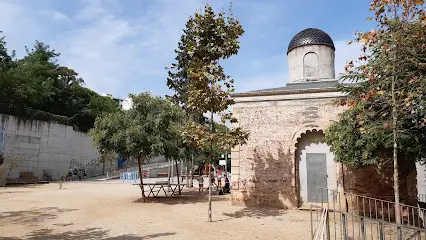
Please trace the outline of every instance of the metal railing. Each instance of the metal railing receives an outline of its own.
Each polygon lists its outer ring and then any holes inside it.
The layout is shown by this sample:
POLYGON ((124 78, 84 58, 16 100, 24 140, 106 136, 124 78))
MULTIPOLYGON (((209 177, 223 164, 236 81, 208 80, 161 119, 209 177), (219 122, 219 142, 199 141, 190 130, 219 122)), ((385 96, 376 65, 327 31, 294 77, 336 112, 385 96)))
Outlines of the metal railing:
MULTIPOLYGON (((136 166, 132 167, 126 168, 125 169, 111 170, 106 171, 107 179, 118 178, 121 176, 121 173, 127 173, 125 172, 131 173, 129 172, 134 172, 138 173, 138 167, 136 166)), ((153 169, 163 168, 170 167, 168 166, 172 164, 168 162, 156 162, 158 163, 154 163, 142 165, 142 171, 152 170, 153 169)))
MULTIPOLYGON (((326 206, 331 209, 357 215, 363 217, 367 217, 370 219, 375 219, 388 222, 390 223, 395 222, 395 202, 369 197, 347 192, 342 192, 335 190, 320 188, 321 193, 322 207, 326 206)), ((400 211, 402 224, 409 225, 409 226, 425 228, 426 226, 425 222, 426 216, 426 209, 419 206, 415 206, 403 204, 400 204, 399 211, 400 211)))
POLYGON ((123 172, 121 173, 120 174, 120 180, 123 181, 133 181, 135 182, 139 180, 139 176, 138 172, 123 172))
POLYGON ((393 239, 398 240, 415 239, 417 240, 426 239, 426 229, 407 225, 392 223, 379 219, 372 218, 352 213, 336 210, 328 209, 323 206, 318 206, 310 205, 311 219, 311 239, 344 240, 356 239, 365 240, 369 239, 376 240, 376 239, 380 240, 393 239), (326 216, 322 215, 326 212, 326 216))
POLYGON ((312 212, 312 207, 311 210, 311 238, 314 240, 323 240, 326 232, 324 231, 327 229, 328 217, 328 209, 325 207, 321 209, 321 214, 319 215, 319 219, 317 216, 318 221, 315 229, 313 229, 312 212))

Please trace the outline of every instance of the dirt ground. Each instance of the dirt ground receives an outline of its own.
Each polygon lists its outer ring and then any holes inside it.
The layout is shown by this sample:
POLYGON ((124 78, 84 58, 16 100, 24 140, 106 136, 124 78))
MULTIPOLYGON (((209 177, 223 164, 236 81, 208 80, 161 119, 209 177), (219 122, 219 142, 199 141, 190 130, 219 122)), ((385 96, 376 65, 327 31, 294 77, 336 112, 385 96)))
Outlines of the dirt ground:
POLYGON ((59 184, 55 183, 22 187, 0 188, 0 240, 37 239, 143 239, 248 239, 309 239, 310 231, 309 212, 292 210, 284 211, 265 209, 245 208, 231 205, 229 195, 213 197, 212 215, 214 223, 207 222, 207 196, 199 196, 197 191, 185 191, 183 196, 179 198, 149 198, 147 203, 139 203, 140 189, 136 186, 128 183, 110 182, 67 182, 63 185, 63 189, 59 189, 59 184))

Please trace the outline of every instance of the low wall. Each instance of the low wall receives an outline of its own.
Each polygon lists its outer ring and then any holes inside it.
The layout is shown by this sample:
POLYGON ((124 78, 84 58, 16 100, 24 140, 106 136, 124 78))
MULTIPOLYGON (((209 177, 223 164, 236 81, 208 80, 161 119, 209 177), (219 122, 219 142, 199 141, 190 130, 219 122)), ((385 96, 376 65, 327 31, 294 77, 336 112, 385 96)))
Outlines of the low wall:
POLYGON ((23 161, 18 169, 13 170, 10 174, 8 178, 15 178, 19 177, 19 172, 33 172, 35 176, 41 179, 46 178, 57 179, 73 165, 77 165, 84 166, 88 164, 99 156, 97 151, 93 145, 91 137, 85 133, 73 130, 73 127, 52 122, 39 121, 35 120, 25 120, 21 118, 4 114, 0 114, 0 128, 3 128, 4 134, 4 151, 6 156, 19 156, 23 161))

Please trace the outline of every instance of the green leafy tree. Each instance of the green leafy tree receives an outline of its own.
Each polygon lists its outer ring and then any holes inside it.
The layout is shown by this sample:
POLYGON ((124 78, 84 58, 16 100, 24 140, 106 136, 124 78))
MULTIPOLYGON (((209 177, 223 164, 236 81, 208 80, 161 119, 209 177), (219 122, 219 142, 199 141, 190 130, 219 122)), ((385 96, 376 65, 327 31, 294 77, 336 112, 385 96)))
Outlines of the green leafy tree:
POLYGON ((416 161, 425 162, 424 153, 426 149, 426 97, 424 93, 426 89, 426 55, 425 8, 423 0, 373 0, 370 9, 374 14, 373 19, 377 26, 374 30, 364 33, 357 33, 356 42, 362 43, 363 53, 354 64, 352 60, 346 68, 346 72, 342 79, 354 81, 356 85, 340 86, 341 90, 347 93, 347 97, 341 102, 349 107, 340 117, 338 121, 331 125, 327 130, 325 139, 331 146, 337 160, 352 165, 359 166, 392 160, 394 169, 393 181, 394 185, 396 222, 401 223, 400 213, 399 164, 406 164, 413 165, 416 161))
POLYGON ((7 171, 6 178, 5 176, 6 181, 4 183, 4 187, 6 187, 7 178, 8 178, 10 174, 13 170, 17 169, 22 166, 25 160, 23 157, 19 156, 9 155, 5 155, 4 158, 4 164, 6 167, 7 171))
POLYGON ((92 127, 96 117, 106 112, 118 111, 118 107, 111 98, 103 97, 87 88, 83 87, 84 82, 73 69, 57 64, 59 53, 42 42, 37 41, 32 48, 26 48, 26 55, 20 59, 15 59, 15 55, 13 51, 9 54, 6 44, 5 38, 1 36, 0 41, 0 112, 3 113, 16 115, 26 118, 44 120, 52 120, 64 124, 74 125, 77 130, 86 131, 92 127))
POLYGON ((145 202, 145 196, 142 176, 142 164, 152 157, 164 154, 168 157, 176 157, 179 153, 179 145, 173 144, 176 134, 174 129, 180 116, 179 108, 163 98, 151 96, 148 92, 137 95, 129 95, 132 99, 133 105, 129 111, 111 113, 98 118, 95 122, 95 127, 89 131, 100 153, 108 153, 113 152, 119 154, 124 157, 132 157, 138 160, 138 166, 142 195, 142 201, 145 202))
MULTIPOLYGON (((225 133, 218 131, 213 120, 213 115, 218 114, 224 123, 228 122, 235 123, 237 121, 228 110, 229 106, 233 104, 233 99, 229 96, 234 90, 233 83, 235 82, 225 73, 220 61, 238 53, 239 47, 239 43, 238 38, 245 32, 238 20, 233 17, 230 9, 228 16, 223 12, 216 14, 213 10, 211 6, 207 4, 202 12, 197 13, 188 20, 179 47, 177 61, 178 59, 178 73, 181 80, 176 82, 178 87, 172 87, 175 91, 176 98, 183 101, 188 111, 200 116, 207 113, 209 116, 210 129, 206 129, 206 125, 195 121, 191 121, 186 125, 185 130, 182 134, 185 138, 185 142, 205 152, 209 149, 214 149, 215 143, 223 149, 235 146, 239 144, 244 144, 249 135, 240 128, 235 128, 225 133)), ((209 189, 208 214, 208 220, 211 221, 211 185, 209 189)), ((210 163, 216 159, 214 151, 210 151, 210 163)))

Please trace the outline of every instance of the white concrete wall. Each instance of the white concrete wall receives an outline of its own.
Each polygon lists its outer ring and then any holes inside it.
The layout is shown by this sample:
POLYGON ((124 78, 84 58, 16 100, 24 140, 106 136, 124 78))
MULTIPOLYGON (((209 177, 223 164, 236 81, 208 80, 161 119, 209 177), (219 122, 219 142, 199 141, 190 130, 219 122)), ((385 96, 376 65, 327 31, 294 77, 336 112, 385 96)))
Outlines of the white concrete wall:
POLYGON ((418 194, 426 194, 426 166, 424 165, 419 164, 421 163, 416 163, 417 175, 417 186, 418 194))
POLYGON ((299 164, 299 175, 300 197, 301 203, 308 203, 308 197, 307 186, 308 188, 307 177, 306 153, 326 153, 327 177, 327 188, 337 190, 337 165, 334 160, 334 154, 330 151, 330 147, 324 143, 313 143, 313 140, 317 137, 321 137, 323 134, 315 133, 308 133, 300 139, 297 154, 296 159, 299 164))
POLYGON ((335 67, 334 63, 335 59, 335 51, 331 47, 323 45, 308 45, 292 49, 288 54, 288 64, 289 78, 287 83, 297 82, 301 82, 309 80, 314 80, 335 79, 335 67), (305 55, 309 53, 315 53, 318 57, 318 72, 315 77, 308 78, 304 77, 304 65, 305 55))
POLYGON ((20 171, 30 171, 35 173, 33 174, 41 179, 43 176, 43 170, 48 171, 55 180, 69 168, 71 161, 78 162, 84 165, 95 159, 99 156, 97 151, 93 145, 92 139, 88 134, 76 131, 70 126, 55 123, 51 122, 23 120, 13 116, 0 114, 0 126, 5 127, 5 140, 4 145, 5 151, 5 155, 13 155, 22 157, 25 160, 20 168, 12 172, 9 178, 13 178, 18 177, 20 171))

